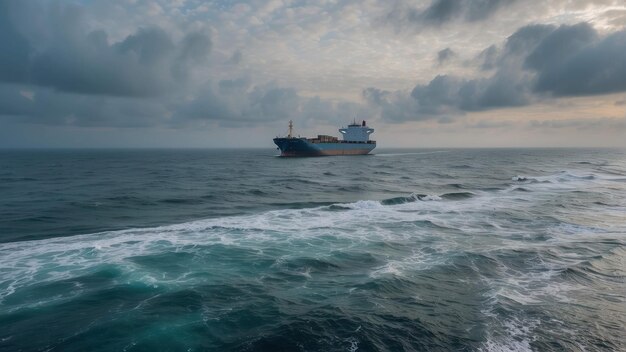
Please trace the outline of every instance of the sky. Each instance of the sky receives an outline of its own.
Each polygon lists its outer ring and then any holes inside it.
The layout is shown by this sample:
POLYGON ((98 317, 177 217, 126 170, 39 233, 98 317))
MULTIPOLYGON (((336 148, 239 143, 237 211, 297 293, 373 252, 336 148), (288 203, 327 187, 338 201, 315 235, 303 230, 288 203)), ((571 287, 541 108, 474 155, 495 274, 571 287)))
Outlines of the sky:
POLYGON ((372 135, 382 147, 626 147, 626 3, 622 0, 563 0, 541 1, 507 0, 271 0, 267 1, 129 0, 38 1, 0 0, 0 148, 154 148, 196 148, 273 147, 272 138, 286 134, 288 121, 293 119, 295 135, 333 134, 353 120, 364 120, 377 131, 372 135))

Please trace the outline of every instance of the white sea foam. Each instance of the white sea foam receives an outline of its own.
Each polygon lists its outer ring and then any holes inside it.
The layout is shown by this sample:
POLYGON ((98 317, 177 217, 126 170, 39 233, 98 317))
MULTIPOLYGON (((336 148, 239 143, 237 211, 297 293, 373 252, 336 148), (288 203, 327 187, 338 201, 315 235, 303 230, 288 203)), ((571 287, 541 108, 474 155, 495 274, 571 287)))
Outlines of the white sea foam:
POLYGON ((554 183, 567 183, 576 182, 599 183, 607 181, 612 182, 619 182, 626 181, 626 177, 620 176, 588 172, 584 173, 575 172, 575 171, 564 170, 558 173, 544 176, 537 176, 517 175, 512 177, 512 181, 525 182, 554 183))
POLYGON ((384 265, 380 267, 375 269, 370 275, 371 277, 376 278, 383 276, 388 275, 402 276, 403 275, 402 271, 398 268, 399 262, 397 261, 389 261, 384 265))
MULTIPOLYGON (((445 254, 480 246, 480 250, 486 251, 503 247, 526 246, 514 238, 533 230, 524 230, 525 223, 511 223, 509 218, 494 218, 491 214, 495 211, 504 210, 532 214, 536 202, 564 190, 601 186, 615 179, 601 175, 578 175, 567 172, 548 176, 524 178, 549 181, 524 184, 532 194, 514 194, 503 192, 483 192, 471 198, 453 201, 445 201, 434 195, 420 198, 429 202, 417 201, 394 205, 384 205, 377 201, 368 200, 339 205, 345 210, 334 210, 329 207, 277 210, 257 214, 209 219, 159 227, 113 231, 68 237, 0 244, 0 304, 21 288, 37 284, 72 278, 91 272, 104 263, 119 266, 124 273, 118 280, 136 280, 151 285, 182 285, 195 282, 183 274, 170 277, 159 277, 143 272, 128 258, 161 253, 183 251, 194 253, 207 246, 218 245, 230 247, 255 248, 260 251, 267 247, 292 249, 304 247, 312 239, 317 239, 311 250, 333 249, 367 245, 377 241, 386 242, 415 243, 414 239, 433 237, 433 231, 422 226, 419 222, 429 222, 449 229, 457 234, 434 239, 435 256, 418 252, 389 260, 386 264, 373 271, 372 275, 404 275, 408 272, 438 264, 445 254), (497 230, 498 240, 480 241, 481 236, 489 235, 493 228, 497 230), (559 188, 562 183, 568 184, 567 189, 559 188), (325 240, 331 235, 336 241, 325 240)), ((591 235, 608 231, 612 232, 624 230, 626 226, 619 219, 621 209, 617 208, 614 213, 603 211, 602 216, 609 220, 603 224, 598 217, 598 227, 583 227, 591 235)), ((500 293, 522 303, 532 304, 535 297, 523 303, 524 292, 503 289, 500 293)), ((547 229, 550 235, 557 236, 581 232, 581 230, 547 229)), ((511 288, 523 286, 524 282, 510 283, 511 288)), ((554 292, 562 292, 553 288, 545 288, 554 292)), ((623 183, 617 183, 618 187, 624 187, 623 183)), ((569 226, 564 221, 560 226, 569 226)))
POLYGON ((530 344, 533 340, 533 331, 538 324, 538 320, 523 320, 513 319, 502 322, 502 326, 504 327, 504 334, 489 337, 481 350, 484 351, 494 352, 533 351, 530 344))
POLYGON ((426 201, 439 201, 443 199, 439 196, 435 195, 426 195, 421 197, 420 196, 419 200, 426 201))
POLYGON ((361 200, 354 203, 346 204, 344 205, 347 207, 353 209, 380 209, 384 206, 378 201, 366 200, 361 200))

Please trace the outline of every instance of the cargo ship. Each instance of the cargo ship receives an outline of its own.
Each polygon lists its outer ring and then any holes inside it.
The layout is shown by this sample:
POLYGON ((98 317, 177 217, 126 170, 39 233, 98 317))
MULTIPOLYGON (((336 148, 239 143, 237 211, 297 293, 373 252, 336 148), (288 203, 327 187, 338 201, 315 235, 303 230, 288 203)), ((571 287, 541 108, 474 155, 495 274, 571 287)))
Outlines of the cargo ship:
POLYGON ((317 138, 293 137, 293 122, 289 120, 289 128, 287 137, 279 137, 272 139, 281 152, 281 156, 289 157, 312 156, 351 155, 365 155, 372 151, 376 146, 376 141, 370 140, 369 137, 375 130, 367 126, 366 121, 362 121, 360 124, 355 121, 346 128, 338 129, 342 136, 341 140, 337 137, 326 135, 318 135, 317 138))

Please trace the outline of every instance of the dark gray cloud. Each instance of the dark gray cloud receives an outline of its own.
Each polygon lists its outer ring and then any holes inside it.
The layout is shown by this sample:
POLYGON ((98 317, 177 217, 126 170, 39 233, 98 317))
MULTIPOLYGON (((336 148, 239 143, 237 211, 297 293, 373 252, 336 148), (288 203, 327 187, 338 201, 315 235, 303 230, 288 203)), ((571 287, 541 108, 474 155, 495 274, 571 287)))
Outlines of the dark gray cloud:
POLYGON ((496 68, 500 53, 496 45, 492 45, 485 49, 476 57, 474 61, 476 61, 481 70, 490 70, 496 68))
POLYGON ((416 15, 416 19, 420 19, 426 21, 434 22, 438 24, 444 22, 448 21, 454 18, 459 15, 463 10, 463 2, 456 0, 434 0, 429 7, 428 7, 420 13, 416 15))
POLYGON ((179 112, 181 117, 185 118, 212 120, 227 122, 251 122, 283 119, 284 120, 297 115, 298 107, 300 98, 294 89, 278 87, 273 85, 253 86, 249 80, 242 79, 222 80, 216 84, 208 83, 191 102, 185 105, 179 112))
POLYGON ((169 117, 174 114, 176 95, 185 94, 193 70, 206 64, 212 41, 206 33, 195 31, 183 33, 180 40, 173 40, 170 34, 156 26, 140 28, 120 41, 112 42, 104 30, 90 30, 84 9, 78 5, 46 2, 0 1, 0 39, 2 46, 0 53, 0 117, 21 122, 55 125, 135 127, 170 124, 169 117))
POLYGON ((254 85, 249 79, 235 79, 233 80, 223 80, 216 83, 207 83, 193 101, 177 109, 177 117, 181 122, 195 120, 210 120, 217 121, 223 125, 232 126, 256 124, 271 121, 297 120, 302 125, 306 125, 310 121, 333 121, 338 118, 346 119, 352 116, 365 116, 365 107, 352 103, 336 103, 316 97, 301 97, 295 89, 274 84, 254 85))
POLYGON ((486 19, 495 13, 498 9, 516 2, 518 0, 433 0, 427 7, 416 7, 413 1, 402 0, 394 2, 391 9, 382 20, 385 24, 393 25, 397 30, 401 30, 409 28, 415 29, 419 29, 430 26, 439 26, 454 20, 461 20, 469 22, 481 21, 486 19))
POLYGON ((391 91, 383 90, 373 87, 363 89, 363 98, 371 105, 380 109, 382 117, 391 122, 401 122, 413 120, 420 120, 434 117, 432 115, 428 115, 422 110, 417 101, 413 99, 404 92, 400 91, 391 91))
MULTIPOLYGON (((562 64, 562 59, 573 55, 597 39, 597 35, 594 29, 585 23, 581 23, 571 26, 562 26, 555 29, 551 28, 533 26, 524 28, 538 28, 544 33, 541 33, 541 39, 537 44, 532 43, 537 40, 537 37, 530 39, 534 48, 526 58, 524 63, 526 67, 539 71, 553 68, 554 66, 562 64)), ((522 33, 515 33, 518 36, 522 33)))
MULTIPOLYGON (((298 119, 303 125, 312 120, 325 121, 336 118, 363 114, 364 107, 357 104, 331 102, 315 97, 301 97, 294 88, 268 84, 253 84, 250 79, 227 79, 216 82, 207 82, 196 90, 189 85, 193 70, 206 64, 213 43, 204 32, 191 31, 183 34, 180 40, 175 40, 171 34, 157 26, 139 28, 118 42, 112 42, 105 30, 90 30, 84 9, 77 5, 41 2, 1 1, 0 6, 0 36, 4 50, 0 50, 0 117, 16 122, 89 127, 130 127, 161 126, 180 127, 200 121, 216 121, 225 126, 257 125, 268 121, 298 119)), ((235 51, 229 62, 237 65, 242 59, 241 51, 235 51)))
POLYGON ((121 97, 112 97, 100 95, 80 95, 56 91, 49 88, 0 84, 0 117, 17 122, 51 125, 60 125, 90 127, 146 127, 166 123, 166 118, 169 114, 167 105, 159 99, 136 99, 121 97))
POLYGON ((602 38, 589 24, 582 23, 570 26, 532 25, 522 27, 507 39, 502 49, 490 45, 476 58, 482 70, 494 69, 494 73, 490 77, 469 79, 439 74, 427 84, 417 84, 408 96, 405 92, 389 92, 370 87, 363 92, 367 102, 381 109, 383 117, 390 121, 420 120, 463 115, 464 112, 485 110, 494 108, 523 106, 551 96, 576 96, 612 93, 626 91, 626 29, 602 38))
POLYGON ((344 122, 348 119, 359 116, 371 116, 364 105, 345 102, 333 102, 317 97, 301 97, 295 89, 274 84, 255 85, 248 79, 241 78, 206 84, 198 90, 191 101, 168 96, 149 98, 115 97, 100 95, 77 94, 58 91, 50 88, 28 85, 0 84, 0 118, 14 122, 87 127, 145 127, 158 126, 178 128, 188 126, 193 126, 202 121, 212 121, 228 127, 252 126, 280 120, 285 121, 292 119, 302 126, 323 121, 344 122))
POLYGON ((504 46, 504 51, 502 55, 502 59, 508 59, 523 58, 527 56, 542 40, 556 29, 556 27, 552 25, 536 24, 524 26, 518 29, 510 36, 507 39, 504 46))
POLYGON ((449 48, 445 48, 437 53, 437 61, 440 66, 446 63, 450 60, 454 58, 456 54, 453 50, 449 48))
POLYGON ((3 47, 0 56, 0 81, 49 87, 61 91, 88 94, 141 97, 157 96, 183 84, 193 66, 204 63, 212 43, 206 34, 197 32, 188 33, 180 42, 175 43, 166 32, 157 27, 143 28, 119 42, 110 44, 107 33, 101 30, 89 31, 81 8, 73 5, 62 6, 54 3, 42 3, 39 7, 17 1, 5 1, 0 4, 0 37, 3 47), (24 11, 23 6, 28 6, 30 11, 24 11), (46 18, 38 23, 37 18, 46 18))
POLYGON ((501 7, 515 2, 515 0, 434 0, 420 15, 425 21, 429 21, 438 24, 460 17, 468 21, 473 21, 484 20, 501 7))
POLYGON ((18 19, 14 18, 10 3, 6 1, 0 1, 0 81, 9 82, 19 82, 26 79, 28 71, 28 63, 29 55, 32 49, 27 39, 16 28, 15 23, 18 19))
POLYGON ((560 53, 556 44, 551 48, 540 46, 527 58, 528 65, 539 72, 534 88, 538 92, 548 92, 556 96, 576 96, 612 93, 626 91, 626 31, 615 33, 601 40, 597 40, 595 32, 589 33, 589 29, 581 31, 577 30, 569 31, 562 27, 553 33, 555 37, 562 37, 560 53))
POLYGON ((548 93, 554 96, 576 96, 612 93, 626 91, 626 29, 601 37, 588 23, 580 23, 575 25, 562 25, 558 27, 547 25, 532 25, 524 27, 508 38, 505 47, 505 52, 500 59, 499 65, 506 61, 519 60, 522 64, 522 68, 536 75, 532 85, 532 90, 538 94, 548 93))
POLYGON ((411 120, 444 119, 448 122, 451 117, 463 115, 464 112, 484 110, 494 108, 527 105, 530 99, 528 84, 522 84, 523 78, 517 76, 518 72, 502 70, 492 77, 487 79, 465 79, 441 74, 425 85, 417 85, 408 96, 405 92, 392 92, 371 88, 364 90, 363 96, 370 105, 378 106, 384 119, 395 122, 401 122, 411 120))

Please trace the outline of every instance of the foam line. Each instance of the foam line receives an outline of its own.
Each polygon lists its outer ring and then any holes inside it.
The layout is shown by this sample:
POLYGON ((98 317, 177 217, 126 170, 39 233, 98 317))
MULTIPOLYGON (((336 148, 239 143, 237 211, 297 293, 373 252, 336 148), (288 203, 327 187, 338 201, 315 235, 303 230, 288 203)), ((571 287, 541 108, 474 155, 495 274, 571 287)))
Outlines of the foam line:
MULTIPOLYGON (((437 238, 436 244, 441 252, 462 251, 473 244, 462 240, 474 236, 484 236, 487 231, 497 230, 500 241, 479 244, 486 250, 503 246, 524 246, 522 235, 535 232, 534 223, 514 223, 507 217, 495 218, 492 214, 502 211, 534 215, 536 202, 548 199, 559 192, 605 186, 607 181, 613 183, 615 177, 595 174, 580 175, 564 172, 553 175, 525 178, 525 187, 532 192, 510 192, 502 191, 480 192, 450 200, 435 195, 425 196, 411 195, 406 197, 415 200, 386 205, 379 201, 368 200, 304 209, 275 210, 257 214, 209 219, 159 227, 132 229, 49 239, 0 244, 0 303, 17 290, 30 285, 71 278, 94 270, 103 263, 118 265, 131 272, 137 264, 129 263, 127 258, 164 252, 189 251, 205 246, 221 245, 242 248, 288 248, 315 240, 323 246, 327 244, 324 236, 332 236, 339 243, 334 246, 366 246, 374 242, 395 242, 404 243, 413 238, 426 238, 433 235, 432 226, 447 230, 447 236, 460 235, 464 237, 437 238), (540 180, 533 183, 527 180, 540 180)), ((594 226, 569 223, 561 217, 561 226, 579 226, 574 232, 594 235, 626 232, 626 224, 619 222, 619 209, 615 209, 615 217, 609 218, 603 207, 603 213, 587 215, 591 222, 597 216, 594 226)), ((434 256, 405 256, 402 262, 390 262, 378 270, 379 274, 390 273, 400 275, 421 259, 424 266, 436 265, 434 256)), ((553 239, 560 241, 560 234, 568 231, 564 228, 547 229, 553 239)), ((162 278, 145 278, 159 282, 167 282, 162 278)), ((616 182, 617 187, 626 187, 625 183, 616 182)), ((510 180, 512 187, 521 181, 510 180)))

